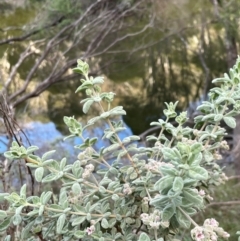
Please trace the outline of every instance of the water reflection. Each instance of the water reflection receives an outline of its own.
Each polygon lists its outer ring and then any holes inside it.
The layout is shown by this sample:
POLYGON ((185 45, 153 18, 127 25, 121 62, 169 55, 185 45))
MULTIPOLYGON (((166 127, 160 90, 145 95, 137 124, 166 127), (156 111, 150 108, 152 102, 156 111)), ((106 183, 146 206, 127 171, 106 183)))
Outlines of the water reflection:
MULTIPOLYGON (((135 135, 143 132, 148 128, 150 123, 162 117, 164 106, 164 102, 167 102, 179 100, 178 111, 182 110, 187 108, 189 102, 196 100, 201 95, 203 86, 205 84, 221 70, 222 73, 225 68, 224 61, 224 57, 220 55, 221 43, 213 42, 204 45, 204 52, 206 64, 211 71, 207 80, 203 68, 197 52, 190 50, 183 41, 187 41, 191 44, 192 39, 196 37, 196 30, 190 29, 180 34, 171 34, 166 28, 163 32, 161 28, 153 27, 137 37, 124 40, 112 48, 111 51, 103 53, 97 57, 88 59, 91 67, 106 75, 106 82, 102 89, 105 91, 112 91, 116 93, 116 97, 114 105, 123 105, 128 114, 124 119, 135 135)), ((63 122, 62 120, 64 115, 70 116, 74 114, 77 118, 84 118, 79 101, 86 96, 83 94, 73 94, 79 82, 76 78, 62 83, 58 83, 50 88, 46 91, 47 95, 43 95, 37 97, 38 101, 30 100, 17 108, 18 118, 21 118, 24 114, 35 121, 44 118, 45 120, 54 122, 59 130, 64 131, 63 122), (46 101, 46 105, 41 104, 46 101)), ((31 20, 36 14, 36 10, 27 8, 17 8, 14 12, 10 12, 9 15, 5 15, 0 23, 0 27, 5 27, 10 24, 21 25, 21 26, 31 20)), ((26 46, 22 43, 15 43, 9 46, 7 60, 9 63, 9 70, 15 64, 20 54, 26 46)), ((47 77, 52 66, 51 60, 46 62, 38 69, 33 77, 33 85, 42 81, 47 77)), ((18 70, 19 78, 18 82, 22 84, 31 67, 31 63, 35 61, 35 55, 32 55, 18 70)), ((86 49, 90 40, 88 39, 74 48, 66 57, 72 59, 81 55, 86 49)), ((146 15, 134 25, 129 25, 134 29, 140 29, 146 24, 147 18, 146 15)), ((113 32, 106 39, 99 48, 99 51, 107 46, 115 37, 113 32)), ((5 46, 0 46, 0 56, 3 56, 6 50, 5 46)), ((131 29, 124 29, 120 31, 131 31, 131 29)), ((97 114, 96 110, 89 114, 97 114)), ((57 51, 61 52, 62 45, 57 51)), ((1 33, 0 38, 5 36, 1 33)), ((12 35, 18 33, 13 31, 12 35)))

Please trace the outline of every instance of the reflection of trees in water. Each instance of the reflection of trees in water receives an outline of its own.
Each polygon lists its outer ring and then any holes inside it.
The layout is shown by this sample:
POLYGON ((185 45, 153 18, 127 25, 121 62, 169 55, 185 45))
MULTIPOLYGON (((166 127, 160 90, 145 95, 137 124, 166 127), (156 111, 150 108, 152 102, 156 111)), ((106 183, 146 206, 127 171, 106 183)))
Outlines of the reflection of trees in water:
MULTIPOLYGON (((120 103, 124 106, 128 114, 124 119, 128 125, 132 128, 134 133, 138 134, 147 129, 152 121, 156 120, 162 116, 162 112, 164 108, 164 102, 167 102, 180 100, 178 110, 180 110, 187 107, 189 101, 195 99, 200 95, 202 86, 201 77, 200 79, 196 77, 196 71, 192 70, 188 67, 189 63, 187 52, 187 50, 181 41, 175 42, 173 47, 174 38, 159 44, 148 49, 148 51, 144 50, 132 58, 128 66, 123 71, 117 72, 117 69, 121 69, 121 62, 117 65, 117 60, 115 64, 117 66, 107 72, 109 77, 114 77, 120 79, 124 79, 125 76, 134 78, 135 71, 134 64, 138 66, 137 72, 135 76, 139 76, 139 82, 138 86, 131 86, 134 88, 138 88, 141 90, 136 94, 125 96, 121 99, 120 103), (138 75, 141 70, 142 74, 138 75)), ((129 56, 125 53, 125 60, 129 56)), ((118 56, 116 55, 116 59, 118 60, 118 56)))

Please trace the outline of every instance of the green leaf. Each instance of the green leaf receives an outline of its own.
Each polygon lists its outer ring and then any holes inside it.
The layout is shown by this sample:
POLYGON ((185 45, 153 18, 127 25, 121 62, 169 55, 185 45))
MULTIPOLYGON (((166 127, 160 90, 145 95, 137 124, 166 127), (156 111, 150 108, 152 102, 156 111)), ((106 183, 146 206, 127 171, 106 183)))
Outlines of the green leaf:
POLYGON ((138 176, 137 172, 134 171, 134 172, 130 174, 129 178, 132 180, 136 179, 138 176))
POLYGON ((183 198, 181 196, 177 195, 173 196, 175 197, 170 197, 171 199, 171 201, 175 208, 176 207, 183 205, 182 204, 182 202, 183 198))
POLYGON ((191 225, 191 221, 178 209, 177 208, 176 214, 176 218, 180 226, 186 229, 189 229, 191 225))
POLYGON ((84 103, 83 108, 83 112, 86 114, 89 110, 91 106, 94 102, 95 101, 91 99, 89 100, 88 101, 84 103))
POLYGON ((203 156, 201 152, 198 152, 200 153, 190 155, 189 159, 188 160, 188 164, 191 166, 199 166, 200 162, 201 163, 203 156))
POLYGON ((55 173, 50 173, 50 174, 46 176, 42 179, 42 183, 50 182, 58 179, 58 175, 57 177, 55 173))
POLYGON ((59 234, 61 234, 64 224, 65 224, 66 216, 65 214, 61 214, 58 219, 57 221, 56 228, 56 232, 59 234))
POLYGON ((44 172, 44 168, 42 167, 38 167, 35 171, 35 178, 37 182, 41 182, 42 180, 42 179, 44 172))
POLYGON ((37 146, 31 146, 27 148, 27 150, 26 154, 30 154, 39 149, 37 146))
MULTIPOLYGON (((140 137, 135 135, 127 137, 130 138, 131 141, 136 141, 140 140, 140 137)), ((125 129, 125 128, 124 127, 124 129, 125 129)))
POLYGON ((115 201, 119 200, 119 196, 117 194, 113 194, 111 198, 113 198, 111 199, 115 201))
POLYGON ((64 205, 68 200, 68 198, 67 193, 65 188, 61 188, 61 189, 59 197, 59 203, 61 206, 65 206, 64 205))
POLYGON ((28 212, 27 215, 28 216, 30 217, 38 215, 39 211, 40 210, 35 209, 35 210, 28 212))
POLYGON ((183 195, 187 200, 193 204, 195 205, 193 206, 202 206, 203 200, 204 199, 200 196, 199 195, 198 193, 189 188, 184 188, 183 191, 183 195))
POLYGON ((227 116, 223 117, 223 119, 226 124, 227 125, 231 128, 235 128, 236 126, 236 122, 235 118, 231 117, 225 117, 227 116))
POLYGON ((108 225, 109 223, 109 228, 113 228, 113 227, 116 223, 116 219, 114 218, 110 218, 112 219, 109 219, 108 225))
POLYGON ((6 218, 3 222, 0 223, 0 232, 2 232, 6 230, 9 226, 11 223, 12 217, 10 217, 6 218))
POLYGON ((75 204, 74 206, 73 204, 73 209, 78 212, 86 213, 86 211, 85 207, 78 205, 80 204, 75 204))
POLYGON ((39 211, 38 214, 40 218, 44 212, 45 206, 43 205, 42 204, 39 208, 39 211))
POLYGON ((46 231, 43 233, 43 238, 46 239, 51 232, 52 230, 55 226, 55 222, 53 222, 49 224, 50 223, 48 223, 46 231))
POLYGON ((170 176, 167 176, 163 177, 154 184, 154 189, 160 191, 161 191, 166 188, 172 187, 173 181, 174 181, 174 177, 170 176))
POLYGON ((172 148, 164 147, 162 149, 162 154, 163 152, 164 159, 169 160, 177 160, 181 159, 181 155, 177 149, 176 148, 172 148))
POLYGON ((0 220, 2 220, 6 218, 7 217, 7 213, 5 211, 1 210, 0 211, 0 220))
POLYGON ((72 167, 72 172, 75 177, 78 178, 80 177, 83 171, 83 167, 82 169, 81 164, 79 160, 75 161, 72 167))
POLYGON ((87 213, 86 219, 88 220, 86 221, 91 221, 92 215, 91 217, 91 213, 87 213))
POLYGON ((15 214, 13 217, 13 224, 16 226, 20 224, 22 220, 21 216, 19 214, 15 214))
POLYGON ((184 183, 182 178, 180 177, 175 177, 173 184, 173 191, 176 192, 181 191, 183 189, 184 183))
POLYGON ((22 211, 22 210, 24 207, 25 206, 20 206, 15 209, 15 213, 16 215, 20 215, 22 211))
POLYGON ((31 196, 27 198, 27 199, 28 202, 32 202, 34 204, 39 204, 41 202, 39 197, 37 196, 31 196))
POLYGON ((151 240, 147 234, 145 233, 141 233, 140 237, 139 237, 138 241, 151 241, 151 240))
POLYGON ((195 144, 191 145, 191 152, 192 154, 196 154, 200 152, 201 152, 202 148, 203 148, 201 143, 193 143, 195 144))
POLYGON ((235 100, 233 98, 229 97, 221 97, 221 96, 216 100, 216 104, 218 104, 218 105, 223 102, 227 103, 228 102, 232 104, 235 104, 235 100))
POLYGON ((174 209, 173 205, 169 205, 165 207, 162 212, 162 220, 165 221, 169 221, 174 214, 175 212, 175 207, 174 209))
POLYGON ((87 81, 84 81, 82 85, 78 87, 76 91, 74 92, 76 93, 82 90, 87 89, 92 87, 92 82, 89 80, 85 80, 87 81))
POLYGON ((85 231, 77 230, 78 231, 74 231, 74 236, 79 239, 84 237, 86 233, 85 231))
MULTIPOLYGON (((95 123, 99 120, 102 119, 98 116, 96 117, 94 117, 89 120, 88 119, 88 124, 90 124, 90 125, 95 123)), ((84 128, 85 128, 85 127, 84 126, 84 128)))
POLYGON ((108 153, 106 152, 111 152, 119 148, 120 144, 119 146, 119 143, 114 143, 116 144, 113 144, 104 149, 103 154, 108 153))
POLYGON ((78 68, 73 68, 72 70, 76 73, 83 74, 82 70, 81 70, 78 68))
POLYGON ((105 229, 108 229, 109 227, 109 226, 108 222, 106 218, 103 218, 101 222, 101 226, 105 229))
POLYGON ((129 175, 134 172, 135 168, 134 170, 134 167, 131 166, 127 169, 126 174, 129 175))
POLYGON ((43 205, 47 204, 47 203, 50 199, 52 195, 52 193, 53 192, 49 191, 48 192, 44 194, 42 200, 42 204, 45 204, 43 205))
POLYGON ((204 161, 210 162, 214 159, 213 154, 209 151, 205 150, 203 153, 203 158, 206 160, 204 161))
POLYGON ((172 166, 162 165, 160 168, 160 170, 163 175, 163 176, 167 176, 168 175, 173 176, 175 177, 178 171, 173 167, 172 166))
POLYGON ((228 82, 231 80, 229 78, 225 78, 221 77, 223 78, 217 78, 212 81, 212 83, 223 83, 228 82))
POLYGON ((186 213, 190 216, 191 216, 197 213, 196 209, 189 207, 185 207, 184 209, 186 213))
POLYGON ((91 138, 89 142, 91 146, 95 144, 97 142, 98 138, 96 136, 95 138, 91 138))
POLYGON ((109 172, 115 176, 118 176, 119 171, 117 171, 119 170, 113 167, 110 167, 109 170, 109 172))
POLYGON ((213 120, 216 115, 217 114, 207 114, 209 115, 205 115, 202 119, 204 121, 211 119, 213 120))
POLYGON ((109 112, 104 112, 99 116, 102 118, 108 118, 110 116, 110 112, 108 111, 109 112))
POLYGON ((223 117, 223 115, 221 114, 216 114, 214 118, 214 121, 217 122, 221 121, 223 117))
POLYGON ((42 159, 43 162, 48 159, 49 155, 50 156, 56 152, 56 150, 52 150, 43 154, 42 159))
POLYGON ((188 173, 189 177, 197 180, 207 180, 208 178, 208 174, 207 170, 199 166, 194 166, 193 168, 192 166, 188 173))
MULTIPOLYGON (((96 210, 98 206, 99 208, 100 204, 98 203, 96 203, 90 206, 92 207, 89 208, 89 212, 92 212, 96 210)), ((111 213, 110 212, 110 214, 111 214, 111 213)))
POLYGON ((198 181, 199 180, 192 179, 187 177, 187 178, 184 179, 184 186, 186 187, 195 186, 198 181))
POLYGON ((92 82, 94 84, 102 84, 104 82, 104 78, 99 76, 99 77, 94 78, 92 82))
POLYGON ((75 226, 80 224, 84 222, 86 218, 85 216, 79 216, 75 218, 74 218, 72 222, 72 226, 75 226))
POLYGON ((60 170, 63 171, 63 170, 66 165, 67 160, 65 156, 63 159, 62 157, 62 160, 60 162, 60 170))
POLYGON ((4 239, 4 241, 11 241, 11 235, 7 235, 4 239))
POLYGON ((99 184, 101 185, 105 185, 110 183, 113 181, 107 177, 104 177, 100 182, 99 184))
POLYGON ((186 155, 190 154, 191 150, 190 146, 188 144, 180 142, 179 143, 178 141, 177 146, 181 154, 185 155, 188 154, 186 155))
POLYGON ((102 193, 106 193, 106 189, 102 186, 99 187, 99 192, 102 193))
POLYGON ((26 199, 26 184, 24 184, 21 188, 20 193, 20 197, 26 199))
POLYGON ((158 208, 164 208, 170 201, 169 197, 167 196, 160 195, 158 196, 157 196, 150 201, 150 204, 158 208))
POLYGON ((80 184, 75 182, 72 186, 72 190, 75 195, 79 195, 81 192, 81 188, 80 184))

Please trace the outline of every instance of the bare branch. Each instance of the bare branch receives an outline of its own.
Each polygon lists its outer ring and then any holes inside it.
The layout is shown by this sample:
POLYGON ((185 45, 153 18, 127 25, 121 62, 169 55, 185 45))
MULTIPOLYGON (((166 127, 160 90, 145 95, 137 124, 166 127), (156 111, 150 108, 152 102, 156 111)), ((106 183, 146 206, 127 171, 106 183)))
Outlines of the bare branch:
MULTIPOLYGON (((24 93, 28 86, 34 74, 42 62, 42 61, 46 59, 46 58, 54 47, 57 45, 58 45, 66 39, 67 39, 72 30, 73 29, 80 23, 97 4, 99 4, 99 2, 95 2, 94 4, 90 5, 83 15, 80 16, 77 20, 70 24, 66 26, 53 37, 47 44, 45 49, 42 54, 31 69, 27 76, 24 84, 19 90, 12 94, 9 98, 10 101, 12 101, 17 97, 23 93, 24 93), (60 37, 63 35, 64 35, 64 37, 60 37), (68 34, 65 33, 68 32, 68 34)), ((50 79, 50 78, 51 77, 47 78, 50 79)))
POLYGON ((240 200, 235 200, 233 201, 219 202, 213 202, 207 205, 206 207, 209 208, 207 207, 218 206, 227 206, 240 205, 240 200))
POLYGON ((228 180, 239 179, 240 179, 240 175, 234 175, 236 176, 232 176, 228 177, 228 180))
POLYGON ((34 35, 35 35, 45 29, 47 29, 53 27, 57 25, 63 21, 65 17, 63 16, 62 16, 50 24, 47 25, 39 29, 36 29, 24 35, 16 37, 14 37, 6 39, 0 41, 0 45, 2 45, 14 42, 19 42, 25 40, 34 35))
POLYGON ((77 59, 76 59, 69 61, 64 67, 60 69, 58 73, 54 75, 53 74, 47 78, 37 86, 36 87, 33 91, 27 94, 22 96, 15 101, 12 105, 15 109, 16 106, 30 98, 32 98, 38 96, 45 90, 50 86, 56 83, 68 80, 76 76, 77 75, 70 75, 66 77, 62 77, 65 72, 71 67, 75 66, 77 61, 77 59))
POLYGON ((141 34, 146 31, 149 27, 151 27, 153 19, 152 20, 149 24, 145 25, 142 29, 136 32, 127 34, 119 38, 118 38, 109 45, 104 49, 101 51, 91 55, 91 57, 95 57, 100 55, 104 53, 117 44, 117 43, 122 41, 128 38, 136 36, 141 34))

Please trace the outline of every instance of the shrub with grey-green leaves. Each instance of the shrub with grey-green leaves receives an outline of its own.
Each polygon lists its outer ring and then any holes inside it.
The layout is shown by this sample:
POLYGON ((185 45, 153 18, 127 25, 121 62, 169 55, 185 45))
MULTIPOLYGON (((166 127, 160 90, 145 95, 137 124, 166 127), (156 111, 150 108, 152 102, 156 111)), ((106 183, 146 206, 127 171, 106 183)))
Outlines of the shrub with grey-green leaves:
POLYGON ((14 161, 25 158, 29 167, 34 171, 36 181, 44 184, 58 180, 61 184, 59 196, 49 191, 45 191, 39 196, 27 196, 26 184, 22 186, 20 193, 1 193, 0 197, 8 204, 6 210, 0 210, 0 231, 6 240, 63 240, 106 241, 110 240, 143 241, 177 241, 181 235, 180 230, 188 229, 191 234, 192 239, 198 241, 212 241, 228 239, 229 234, 222 229, 214 218, 208 219, 202 224, 197 224, 193 219, 193 215, 203 210, 212 199, 209 193, 209 186, 218 185, 225 182, 227 178, 215 160, 222 158, 218 150, 229 148, 224 138, 226 131, 219 125, 223 122, 233 129, 236 125, 234 116, 240 113, 240 57, 235 66, 224 77, 213 80, 218 85, 209 92, 209 101, 205 101, 197 108, 202 114, 195 117, 195 126, 191 128, 186 126, 187 112, 177 114, 175 110, 178 103, 167 103, 164 112, 165 120, 161 119, 150 124, 160 127, 160 133, 155 136, 148 136, 146 140, 152 143, 151 147, 137 147, 138 136, 130 136, 120 140, 118 133, 125 129, 120 117, 126 114, 122 106, 112 107, 114 92, 101 92, 102 77, 92 77, 88 75, 89 69, 88 64, 80 60, 74 71, 82 75, 81 84, 75 92, 85 91, 88 97, 80 102, 83 103, 83 112, 87 113, 94 104, 99 110, 99 115, 93 118, 84 126, 73 117, 65 117, 64 122, 68 126, 70 134, 69 138, 79 136, 84 142, 76 147, 79 151, 78 159, 71 165, 66 158, 57 161, 52 158, 53 150, 41 156, 37 156, 32 153, 38 148, 34 146, 26 148, 13 142, 10 150, 5 153, 5 157, 14 161), (103 138, 109 140, 110 145, 98 151, 94 148, 94 144, 99 140, 95 137, 84 138, 84 132, 94 125, 98 125, 98 121, 105 121, 107 125, 103 138), (7 236, 7 230, 16 225, 14 237, 7 236), (107 156, 114 160, 111 165, 107 160, 107 156))

